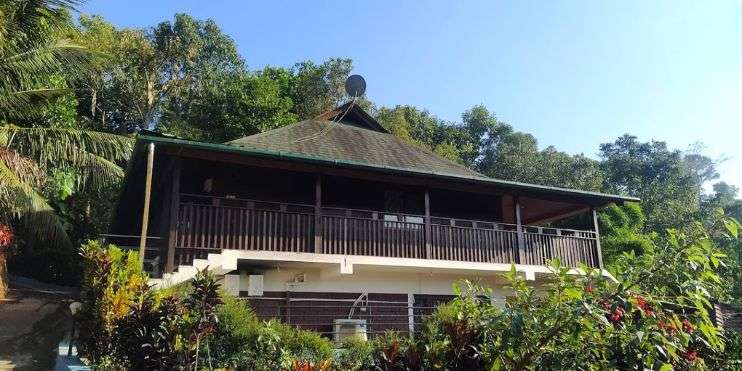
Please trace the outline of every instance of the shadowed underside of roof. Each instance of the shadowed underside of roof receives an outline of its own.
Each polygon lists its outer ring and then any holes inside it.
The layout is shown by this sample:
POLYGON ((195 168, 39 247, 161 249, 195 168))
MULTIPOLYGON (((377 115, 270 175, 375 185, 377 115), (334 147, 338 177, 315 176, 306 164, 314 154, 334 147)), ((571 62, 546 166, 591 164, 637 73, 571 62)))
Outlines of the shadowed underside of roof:
POLYGON ((351 123, 329 121, 320 118, 301 122, 232 141, 225 144, 245 148, 295 153, 346 161, 351 161, 375 165, 472 177, 484 177, 484 176, 464 166, 451 161, 424 149, 418 148, 389 133, 358 126, 351 123))

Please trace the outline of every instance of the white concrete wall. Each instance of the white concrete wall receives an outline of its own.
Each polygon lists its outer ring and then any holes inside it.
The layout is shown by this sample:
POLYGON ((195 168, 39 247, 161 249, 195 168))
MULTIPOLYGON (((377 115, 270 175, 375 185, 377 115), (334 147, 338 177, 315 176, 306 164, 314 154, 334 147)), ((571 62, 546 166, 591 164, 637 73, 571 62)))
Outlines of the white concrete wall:
MULTIPOLYGON (((466 279, 480 282, 482 285, 493 289, 493 297, 503 299, 508 292, 503 288, 503 280, 494 275, 483 276, 406 272, 396 272, 392 270, 377 271, 365 270, 357 270, 352 274, 340 274, 336 268, 321 269, 311 268, 288 268, 274 269, 262 272, 264 276, 264 291, 324 292, 329 292, 411 294, 454 295, 453 283, 459 280, 466 279), (306 283, 292 284, 295 275, 306 274, 306 283)), ((241 272, 240 279, 240 290, 247 291, 249 279, 247 273, 241 272)))

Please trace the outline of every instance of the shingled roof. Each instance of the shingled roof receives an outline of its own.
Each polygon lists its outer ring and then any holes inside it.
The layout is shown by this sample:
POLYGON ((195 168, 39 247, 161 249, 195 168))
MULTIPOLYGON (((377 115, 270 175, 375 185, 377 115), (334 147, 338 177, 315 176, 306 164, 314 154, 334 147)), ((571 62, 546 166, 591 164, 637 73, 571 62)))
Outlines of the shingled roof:
POLYGON ((316 118, 303 121, 266 132, 245 137, 225 143, 244 148, 284 152, 321 157, 333 160, 348 161, 381 166, 472 177, 485 177, 464 166, 451 161, 423 148, 419 148, 389 133, 369 115, 359 107, 351 102, 339 107, 316 118))

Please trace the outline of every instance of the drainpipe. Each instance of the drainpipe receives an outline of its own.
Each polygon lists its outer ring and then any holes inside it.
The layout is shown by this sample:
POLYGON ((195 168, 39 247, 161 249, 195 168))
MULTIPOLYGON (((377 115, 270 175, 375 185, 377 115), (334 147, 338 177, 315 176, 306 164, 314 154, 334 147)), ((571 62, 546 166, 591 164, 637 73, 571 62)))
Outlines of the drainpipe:
POLYGON ((142 217, 142 222, 139 249, 139 262, 143 267, 144 260, 147 237, 150 205, 151 189, 153 170, 154 153, 155 147, 154 143, 150 142, 148 146, 147 164, 146 171, 144 201, 142 217))

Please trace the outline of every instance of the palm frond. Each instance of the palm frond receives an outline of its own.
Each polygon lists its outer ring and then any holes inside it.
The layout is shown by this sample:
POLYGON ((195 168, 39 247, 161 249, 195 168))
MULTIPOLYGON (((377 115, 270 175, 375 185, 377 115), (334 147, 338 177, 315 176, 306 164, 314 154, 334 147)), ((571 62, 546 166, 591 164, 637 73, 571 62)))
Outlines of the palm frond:
POLYGON ((0 160, 16 177, 19 181, 32 187, 38 189, 42 187, 47 178, 44 169, 38 166, 38 164, 29 158, 25 157, 14 151, 4 148, 0 148, 0 160))
POLYGON ((92 68, 95 55, 85 48, 66 40, 50 40, 41 45, 35 45, 27 49, 19 50, 12 48, 0 54, 0 111, 4 111, 6 116, 10 114, 17 114, 27 110, 37 103, 33 98, 39 98, 44 93, 47 98, 58 89, 33 89, 39 86, 43 86, 47 81, 39 81, 39 77, 47 77, 62 71, 67 74, 75 73, 92 68))
POLYGON ((0 43, 7 43, 12 42, 19 43, 18 39, 32 42, 50 31, 58 33, 65 30, 68 26, 70 11, 74 11, 76 6, 81 2, 76 0, 17 0, 0 2, 0 11, 3 17, 3 21, 0 25, 0 43))
MULTIPOLYGON (((77 162, 69 164, 69 169, 75 170, 78 175, 76 185, 79 190, 89 189, 90 190, 96 190, 105 189, 106 185, 110 185, 124 178, 124 171, 121 166, 102 157, 86 152, 81 152, 77 162)), ((64 166, 67 164, 59 164, 64 166)))
POLYGON ((43 240, 50 244, 60 246, 70 246, 71 243, 61 221, 53 209, 40 194, 39 194, 28 184, 19 179, 10 167, 4 161, 0 161, 0 214, 4 218, 13 218, 20 219, 24 228, 29 232, 24 234, 31 244, 43 240))
POLYGON ((134 139, 127 137, 108 133, 60 128, 26 128, 11 126, 0 127, 0 138, 4 139, 7 147, 34 160, 42 167, 50 169, 72 170, 79 175, 78 184, 82 187, 91 187, 95 189, 100 189, 105 185, 121 179, 123 175, 123 171, 120 165, 127 161, 132 152, 134 139))

